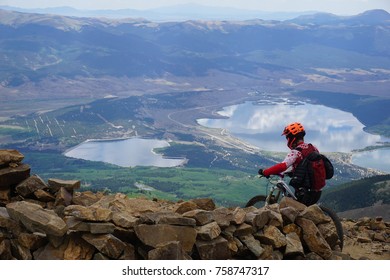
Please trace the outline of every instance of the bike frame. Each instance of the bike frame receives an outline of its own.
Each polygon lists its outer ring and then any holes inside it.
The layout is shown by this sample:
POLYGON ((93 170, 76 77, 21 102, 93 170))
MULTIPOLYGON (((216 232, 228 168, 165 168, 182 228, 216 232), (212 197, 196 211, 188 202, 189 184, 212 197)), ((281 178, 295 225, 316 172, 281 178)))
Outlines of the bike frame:
POLYGON ((281 195, 282 196, 286 196, 291 197, 295 200, 297 200, 293 190, 291 188, 286 182, 282 180, 283 176, 277 175, 273 176, 275 177, 279 177, 275 179, 273 178, 269 179, 268 181, 271 185, 269 194, 267 196, 265 204, 267 205, 270 204, 270 201, 273 196, 274 192, 275 201, 279 201, 281 195))

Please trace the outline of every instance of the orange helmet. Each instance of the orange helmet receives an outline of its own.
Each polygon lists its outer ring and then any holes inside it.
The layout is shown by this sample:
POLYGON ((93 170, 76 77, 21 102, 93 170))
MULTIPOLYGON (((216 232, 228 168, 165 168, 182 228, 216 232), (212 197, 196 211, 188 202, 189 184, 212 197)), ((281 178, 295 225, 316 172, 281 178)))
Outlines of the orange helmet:
POLYGON ((285 127, 283 132, 282 135, 290 136, 289 135, 291 134, 295 136, 296 135, 299 133, 305 132, 304 128, 302 124, 298 122, 295 122, 290 124, 285 127))
POLYGON ((282 135, 285 135, 287 140, 288 140, 287 145, 290 149, 292 149, 294 144, 298 138, 302 138, 302 140, 306 133, 302 124, 298 122, 295 122, 290 124, 285 127, 283 132, 282 135))

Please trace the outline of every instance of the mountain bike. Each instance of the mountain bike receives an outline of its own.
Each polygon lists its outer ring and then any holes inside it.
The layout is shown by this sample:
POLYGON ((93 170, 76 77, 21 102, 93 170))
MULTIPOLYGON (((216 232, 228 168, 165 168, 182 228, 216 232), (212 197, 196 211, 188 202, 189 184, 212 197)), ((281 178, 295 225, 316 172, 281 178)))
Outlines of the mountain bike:
MULTIPOLYGON (((294 192, 290 186, 283 180, 283 175, 273 175, 268 178, 268 183, 267 190, 268 194, 264 195, 259 195, 255 196, 248 201, 245 207, 256 206, 254 207, 260 208, 271 204, 278 203, 282 197, 286 196, 298 201, 297 197, 295 196, 294 192)), ((325 206, 320 203, 317 204, 325 214, 330 217, 333 222, 334 223, 339 241, 339 245, 342 251, 344 243, 344 239, 343 228, 339 218, 335 212, 331 209, 325 206)), ((259 176, 259 178, 264 178, 264 176, 259 176)))

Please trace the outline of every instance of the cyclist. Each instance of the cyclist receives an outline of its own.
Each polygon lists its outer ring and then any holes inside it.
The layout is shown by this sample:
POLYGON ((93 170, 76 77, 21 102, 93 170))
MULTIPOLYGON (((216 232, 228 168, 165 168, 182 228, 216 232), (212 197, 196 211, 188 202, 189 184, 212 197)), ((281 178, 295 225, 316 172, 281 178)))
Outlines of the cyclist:
MULTIPOLYGON (((310 152, 314 150, 318 152, 317 148, 311 144, 305 143, 304 141, 304 137, 306 134, 305 130, 302 124, 298 122, 294 122, 286 126, 282 134, 286 137, 287 145, 291 150, 287 155, 283 161, 273 166, 266 169, 259 169, 258 174, 268 178, 271 175, 275 175, 283 173, 291 167, 292 169, 291 173, 295 174, 294 173, 295 169, 298 165, 303 159, 305 154, 310 150, 310 152)), ((314 204, 319 200, 321 195, 321 191, 312 190, 301 186, 294 186, 295 190, 295 194, 299 202, 300 202, 308 206, 314 204)))

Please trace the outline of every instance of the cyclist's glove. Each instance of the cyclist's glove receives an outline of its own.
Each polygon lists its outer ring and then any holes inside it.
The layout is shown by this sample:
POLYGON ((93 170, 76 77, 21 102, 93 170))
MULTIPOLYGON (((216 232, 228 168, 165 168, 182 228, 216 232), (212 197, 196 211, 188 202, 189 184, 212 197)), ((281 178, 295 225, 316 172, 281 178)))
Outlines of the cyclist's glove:
POLYGON ((259 175, 264 177, 269 178, 269 176, 266 176, 263 172, 264 170, 263 169, 259 169, 258 172, 259 175))

